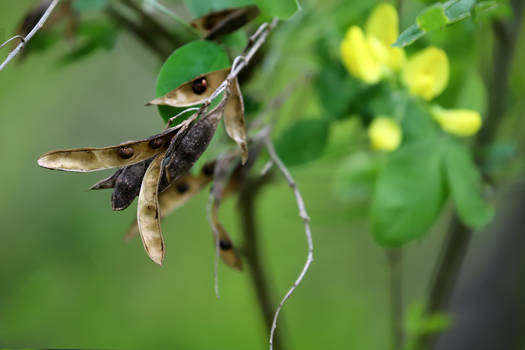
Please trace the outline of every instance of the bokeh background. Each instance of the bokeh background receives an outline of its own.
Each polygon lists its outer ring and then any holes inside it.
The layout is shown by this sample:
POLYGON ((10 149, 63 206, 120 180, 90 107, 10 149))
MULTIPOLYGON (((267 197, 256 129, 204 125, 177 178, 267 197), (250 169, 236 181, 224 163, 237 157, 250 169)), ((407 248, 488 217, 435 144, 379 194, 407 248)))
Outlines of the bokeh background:
MULTIPOLYGON (((122 212, 111 212, 110 192, 86 190, 108 173, 80 174, 48 171, 37 166, 36 159, 50 149, 108 145, 152 135, 164 127, 155 109, 143 107, 154 95, 156 76, 162 62, 127 33, 120 33, 113 51, 100 51, 75 64, 64 65, 56 62, 69 45, 62 41, 46 52, 31 55, 0 73, 0 150, 2 165, 0 188, 0 347, 31 347, 133 349, 171 348, 184 349, 266 349, 268 332, 263 323, 247 271, 235 272, 220 263, 220 300, 214 296, 212 234, 205 217, 206 190, 163 222, 168 255, 162 268, 149 261, 139 239, 124 244, 122 237, 135 215, 136 204, 122 212)), ((345 198, 334 174, 344 157, 368 146, 356 120, 344 121, 333 132, 325 153, 319 160, 291 170, 302 191, 312 222, 316 260, 301 286, 285 306, 279 328, 286 349, 386 349, 390 347, 388 266, 385 250, 375 243, 368 228, 368 203, 345 198)), ((478 338, 485 326, 494 324, 485 334, 512 340, 513 348, 525 348, 522 319, 524 302, 523 215, 524 182, 519 170, 499 188, 496 197, 496 220, 486 229, 476 234, 460 277, 460 283, 451 308, 454 324, 447 340, 453 342, 466 334, 478 338)), ((313 62, 316 48, 312 43, 321 36, 336 44, 349 23, 362 23, 375 1, 349 1, 325 0, 321 2, 304 1, 305 14, 293 18, 274 33, 270 45, 282 45, 281 55, 273 55, 262 69, 261 86, 271 81, 268 98, 273 98, 313 62)), ((262 192, 256 207, 261 231, 260 246, 276 304, 296 277, 306 258, 306 242, 293 197, 285 182, 278 178, 262 192)), ((424 299, 451 210, 446 210, 427 236, 407 245, 403 253, 403 298, 406 306, 424 299)), ((503 129, 503 133, 516 136, 516 155, 519 163, 523 102, 525 43, 521 34, 512 73, 514 124, 503 129)), ((466 35, 472 56, 490 55, 490 27, 469 23, 455 26, 448 35, 466 35)), ((0 3, 0 42, 8 38, 33 0, 8 1, 0 3)), ((318 113, 316 94, 311 84, 304 84, 285 106, 280 118, 286 119, 294 101, 307 101, 303 114, 318 113)), ((235 241, 242 245, 238 212, 234 199, 221 208, 221 217, 235 241)), ((408 26, 423 4, 406 1, 401 28, 408 26)), ((189 18, 180 3, 166 1, 184 17, 189 18)), ((3 47, 2 58, 9 52, 3 47)))

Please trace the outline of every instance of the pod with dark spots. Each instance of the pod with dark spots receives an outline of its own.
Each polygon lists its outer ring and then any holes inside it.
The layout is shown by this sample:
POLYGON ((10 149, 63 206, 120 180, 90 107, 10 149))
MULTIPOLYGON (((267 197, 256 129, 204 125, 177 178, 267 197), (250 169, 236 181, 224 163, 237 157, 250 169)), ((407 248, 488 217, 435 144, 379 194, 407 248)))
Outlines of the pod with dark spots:
POLYGON ((215 199, 213 203, 211 214, 212 224, 217 231, 219 242, 219 251, 221 259, 229 266, 235 269, 240 270, 242 269, 242 261, 236 250, 230 237, 224 227, 219 220, 218 216, 218 212, 220 201, 215 199))
POLYGON ((245 127, 244 108, 244 104, 241 91, 236 77, 232 82, 231 86, 230 97, 225 107, 224 114, 224 123, 227 133, 231 139, 237 143, 241 151, 241 160, 244 165, 248 159, 248 147, 245 127))
POLYGON ((169 145, 171 139, 178 131, 179 127, 173 127, 159 134, 143 140, 126 142, 119 145, 101 148, 83 148, 52 151, 45 154, 38 159, 38 163, 41 167, 58 170, 78 172, 88 172, 101 170, 118 167, 122 167, 138 163, 152 157, 157 154, 166 150, 169 145))
POLYGON ((198 76, 191 80, 181 85, 164 95, 149 102, 147 105, 163 105, 177 107, 186 107, 200 104, 210 97, 215 90, 226 80, 230 70, 229 68, 212 72, 198 76))
POLYGON ((220 36, 231 33, 242 27, 258 16, 260 11, 257 6, 247 6, 249 7, 232 8, 210 13, 206 15, 191 21, 190 24, 203 34, 204 38, 208 40, 212 40, 220 36))
POLYGON ((170 183, 177 180, 181 176, 187 173, 207 148, 217 128, 227 97, 225 97, 215 108, 202 117, 193 125, 190 128, 174 145, 173 152, 167 155, 163 164, 166 175, 170 183))
POLYGON ((164 152, 157 155, 152 161, 147 169, 142 181, 140 189, 137 211, 137 221, 140 234, 144 247, 149 257, 157 264, 161 265, 165 254, 165 249, 160 222, 160 217, 158 197, 158 186, 162 172, 162 161, 166 152, 164 152))
POLYGON ((114 187, 118 177, 122 172, 124 168, 120 168, 112 175, 104 179, 99 181, 95 184, 91 186, 89 190, 109 189, 114 187))
MULTIPOLYGON (((171 186, 167 188, 164 192, 159 193, 159 207, 161 219, 169 215, 174 211, 186 203, 208 185, 211 180, 211 177, 200 174, 195 176, 189 174, 182 177, 171 186), (183 187, 185 191, 180 191, 183 187)), ((138 235, 139 233, 137 222, 135 219, 123 239, 128 240, 138 235)))
POLYGON ((142 181, 146 171, 152 160, 151 159, 135 164, 123 168, 115 183, 114 190, 112 194, 112 209, 116 211, 124 210, 132 203, 139 192, 142 181))

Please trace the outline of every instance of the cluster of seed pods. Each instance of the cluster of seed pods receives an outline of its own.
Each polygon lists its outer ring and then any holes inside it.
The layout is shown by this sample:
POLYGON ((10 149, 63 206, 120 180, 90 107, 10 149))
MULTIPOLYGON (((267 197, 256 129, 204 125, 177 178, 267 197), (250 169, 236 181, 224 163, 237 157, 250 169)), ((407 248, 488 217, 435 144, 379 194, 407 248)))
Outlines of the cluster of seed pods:
MULTIPOLYGON (((160 223, 161 219, 183 204, 206 186, 215 177, 215 162, 207 163, 198 175, 192 175, 189 171, 207 148, 223 115, 226 132, 239 146, 242 161, 240 167, 248 160, 248 149, 246 137, 243 102, 237 79, 233 79, 228 85, 226 92, 219 103, 209 111, 202 108, 187 120, 158 134, 142 140, 125 142, 119 145, 101 148, 85 148, 51 151, 38 158, 38 164, 42 167, 50 169, 77 172, 87 172, 118 168, 115 174, 94 184, 91 189, 113 189, 112 198, 112 210, 122 210, 127 208, 138 195, 137 219, 125 237, 130 238, 139 233, 148 256, 155 262, 161 264, 165 254, 165 247, 160 223)), ((186 107, 206 103, 212 94, 228 78, 229 68, 199 76, 149 103, 153 105, 164 105, 176 107, 186 107)), ((241 263, 230 238, 220 223, 215 209, 214 214, 214 223, 220 232, 219 243, 222 258, 229 266, 241 269, 241 263)), ((221 193, 221 197, 227 196, 233 185, 225 186, 225 193, 221 193)))

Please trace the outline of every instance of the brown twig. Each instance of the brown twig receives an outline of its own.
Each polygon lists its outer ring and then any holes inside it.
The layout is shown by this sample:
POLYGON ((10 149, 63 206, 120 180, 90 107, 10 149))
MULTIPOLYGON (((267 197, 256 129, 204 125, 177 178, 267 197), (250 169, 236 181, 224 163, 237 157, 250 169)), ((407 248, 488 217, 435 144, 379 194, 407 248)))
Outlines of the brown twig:
MULTIPOLYGON (((474 144, 474 149, 481 152, 476 155, 476 160, 484 178, 487 179, 488 175, 485 171, 483 151, 487 146, 491 144, 496 136, 505 113, 510 70, 521 25, 525 5, 522 0, 512 0, 512 5, 514 12, 514 17, 509 23, 496 22, 493 27, 495 35, 493 71, 488 84, 489 88, 489 103, 487 117, 483 127, 478 135, 474 144)), ((458 276, 472 237, 473 231, 462 223, 455 212, 452 218, 430 290, 426 314, 430 315, 446 307, 456 283, 458 276)), ((416 348, 431 349, 436 340, 436 335, 427 334, 419 337, 416 341, 416 348)))
POLYGON ((53 0, 47 9, 44 13, 41 18, 34 27, 23 39, 16 47, 13 51, 10 52, 8 56, 0 65, 0 71, 2 71, 5 67, 24 47, 32 38, 43 26, 59 2, 59 0, 53 0))
POLYGON ((391 326, 392 340, 392 348, 395 350, 399 350, 402 348, 403 338, 403 311, 402 288, 402 248, 393 248, 386 251, 389 269, 390 287, 391 326))

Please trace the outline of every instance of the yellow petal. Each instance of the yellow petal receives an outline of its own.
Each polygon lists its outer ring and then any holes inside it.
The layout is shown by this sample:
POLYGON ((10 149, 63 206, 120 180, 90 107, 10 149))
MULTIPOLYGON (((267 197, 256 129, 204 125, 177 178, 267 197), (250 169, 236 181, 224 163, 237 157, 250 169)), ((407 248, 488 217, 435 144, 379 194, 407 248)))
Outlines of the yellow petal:
POLYGON ((432 108, 433 116, 443 129, 448 132, 458 136, 471 136, 478 132, 481 126, 482 122, 480 114, 476 111, 463 109, 452 109, 450 110, 444 109, 438 106, 432 108))
POLYGON ((392 151, 398 148, 401 142, 402 138, 402 131, 400 127, 393 119, 389 117, 385 117, 381 116, 375 118, 369 127, 368 132, 372 148, 376 150, 381 150, 392 151))
POLYGON ((449 64, 447 55, 443 50, 436 47, 428 47, 410 58, 405 66, 402 79, 405 84, 413 95, 419 96, 426 100, 430 100, 444 91, 449 81, 449 64))
POLYGON ((366 24, 366 32, 367 36, 372 36, 378 39, 384 46, 388 47, 396 41, 399 33, 399 27, 397 11, 393 5, 388 3, 381 3, 375 7, 370 15, 366 24))
POLYGON ((399 48, 394 48, 386 45, 374 36, 368 36, 367 38, 370 49, 377 61, 386 68, 390 70, 397 71, 401 69, 404 64, 405 60, 405 55, 403 50, 399 48))
POLYGON ((343 63, 349 72, 356 77, 368 83, 377 83, 381 78, 381 68, 370 48, 367 41, 364 36, 363 31, 357 26, 353 26, 349 28, 341 45, 341 55, 343 63))

